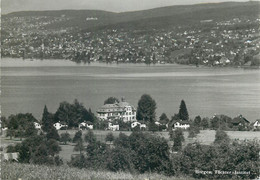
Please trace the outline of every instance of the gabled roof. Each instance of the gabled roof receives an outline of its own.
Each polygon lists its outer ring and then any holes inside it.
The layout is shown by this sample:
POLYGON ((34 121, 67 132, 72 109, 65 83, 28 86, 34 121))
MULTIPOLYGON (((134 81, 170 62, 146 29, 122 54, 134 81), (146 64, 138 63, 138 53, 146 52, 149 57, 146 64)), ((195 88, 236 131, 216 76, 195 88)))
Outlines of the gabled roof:
POLYGON ((248 120, 241 115, 239 115, 239 116, 234 118, 232 121, 233 124, 246 123, 248 123, 246 124, 250 123, 248 120))
POLYGON ((189 124, 191 123, 189 121, 185 121, 179 120, 180 121, 176 121, 174 124, 176 124, 178 122, 182 125, 189 124))

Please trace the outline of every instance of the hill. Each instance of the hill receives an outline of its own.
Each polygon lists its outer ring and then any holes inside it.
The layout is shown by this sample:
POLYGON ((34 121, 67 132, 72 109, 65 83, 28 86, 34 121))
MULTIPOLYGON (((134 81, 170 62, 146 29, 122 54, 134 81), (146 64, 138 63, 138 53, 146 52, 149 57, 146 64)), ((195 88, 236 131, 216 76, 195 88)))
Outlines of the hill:
POLYGON ((52 22, 45 24, 45 29, 53 29, 60 28, 77 27, 81 29, 92 29, 96 30, 100 28, 136 28, 143 29, 168 27, 172 25, 187 24, 196 23, 201 20, 209 19, 220 20, 232 17, 242 17, 253 16, 257 17, 259 14, 260 2, 254 1, 248 2, 233 2, 217 3, 205 4, 174 6, 165 7, 139 11, 118 13, 96 10, 70 10, 48 11, 36 11, 16 12, 5 15, 3 15, 3 21, 15 17, 46 17, 43 19, 38 19, 37 23, 41 23, 41 20, 45 22, 46 18, 52 22), (50 20, 61 18, 59 21, 52 21, 50 20))

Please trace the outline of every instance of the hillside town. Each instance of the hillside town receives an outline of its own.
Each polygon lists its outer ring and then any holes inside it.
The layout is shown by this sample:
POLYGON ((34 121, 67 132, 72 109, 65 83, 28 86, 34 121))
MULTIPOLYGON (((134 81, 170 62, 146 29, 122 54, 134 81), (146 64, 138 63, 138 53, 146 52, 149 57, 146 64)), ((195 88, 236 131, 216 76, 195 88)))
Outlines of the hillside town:
POLYGON ((172 63, 202 65, 213 66, 259 66, 260 62, 260 43, 259 28, 260 18, 251 19, 233 18, 227 21, 219 21, 210 19, 201 21, 196 25, 180 25, 167 28, 144 30, 132 30, 121 28, 110 28, 97 30, 96 32, 80 30, 78 27, 58 28, 49 29, 48 27, 59 22, 66 22, 69 17, 62 16, 58 17, 36 16, 34 17, 28 16, 22 17, 4 17, 2 20, 2 57, 20 58, 29 59, 69 59, 76 62, 80 62, 89 63, 93 62, 118 63, 144 63, 148 64, 165 63, 172 63))

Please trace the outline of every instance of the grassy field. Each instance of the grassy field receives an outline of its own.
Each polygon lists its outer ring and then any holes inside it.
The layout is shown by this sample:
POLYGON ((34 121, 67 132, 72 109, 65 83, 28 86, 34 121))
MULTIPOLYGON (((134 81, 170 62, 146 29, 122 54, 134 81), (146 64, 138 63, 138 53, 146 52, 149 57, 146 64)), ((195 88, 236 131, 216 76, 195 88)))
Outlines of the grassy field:
POLYGON ((194 178, 176 177, 167 177, 162 175, 156 174, 134 174, 123 172, 119 172, 115 173, 106 171, 98 171, 83 169, 73 168, 66 166, 55 167, 25 164, 11 163, 2 163, 1 170, 1 178, 4 180, 91 180, 132 180, 130 179, 137 180, 173 180, 177 179, 184 180, 191 180, 194 178))

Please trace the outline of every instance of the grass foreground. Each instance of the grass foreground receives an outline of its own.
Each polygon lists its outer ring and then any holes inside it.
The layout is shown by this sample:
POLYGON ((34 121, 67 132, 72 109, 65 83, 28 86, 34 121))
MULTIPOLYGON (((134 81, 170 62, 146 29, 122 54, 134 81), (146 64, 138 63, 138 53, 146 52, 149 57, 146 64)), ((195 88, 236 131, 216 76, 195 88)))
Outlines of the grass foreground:
POLYGON ((66 166, 54 166, 34 165, 30 164, 8 163, 1 163, 1 178, 5 180, 73 180, 130 180, 172 180, 176 179, 187 180, 191 180, 194 178, 176 177, 168 177, 163 175, 155 174, 133 174, 125 172, 117 172, 101 171, 97 171, 85 169, 81 169, 73 168, 66 166))

